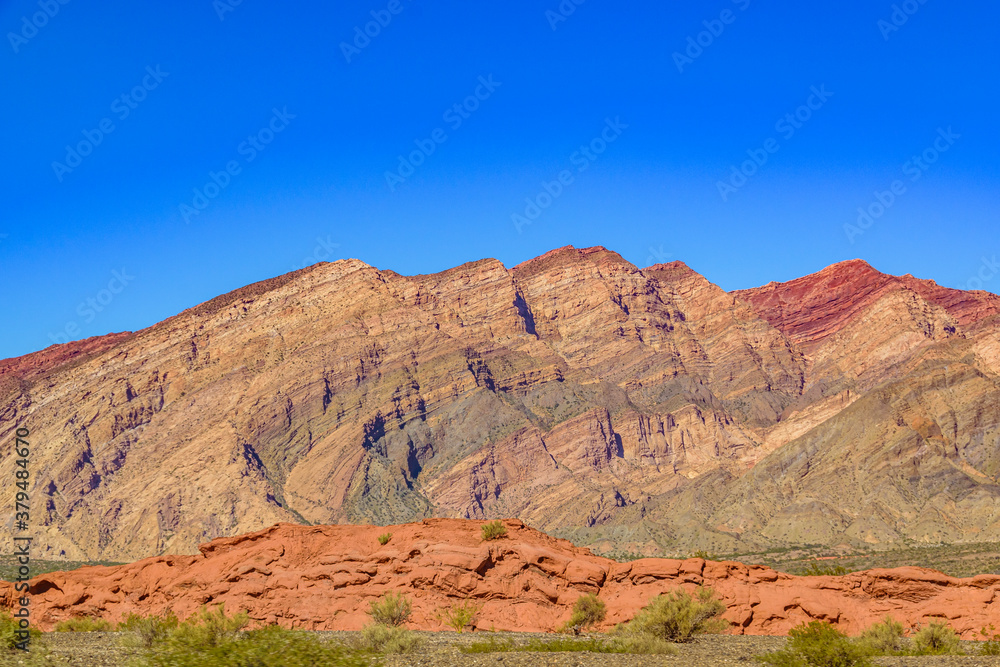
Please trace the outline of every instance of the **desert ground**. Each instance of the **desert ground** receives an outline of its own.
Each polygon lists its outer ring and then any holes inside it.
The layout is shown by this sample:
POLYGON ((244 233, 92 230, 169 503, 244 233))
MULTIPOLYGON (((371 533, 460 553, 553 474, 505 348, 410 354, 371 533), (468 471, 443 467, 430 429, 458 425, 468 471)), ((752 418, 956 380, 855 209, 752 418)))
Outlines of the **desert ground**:
MULTIPOLYGON (((474 654, 462 653, 460 647, 483 641, 486 636, 500 640, 510 639, 517 643, 525 643, 536 638, 553 639, 553 635, 540 633, 438 632, 419 632, 425 641, 419 650, 411 655, 384 657, 381 663, 387 667, 446 667, 495 665, 508 667, 523 666, 582 667, 630 667, 642 665, 655 665, 695 667, 713 667, 727 665, 754 665, 754 656, 781 649, 787 640, 783 637, 718 635, 700 637, 687 644, 679 644, 674 656, 616 655, 570 652, 538 653, 505 652, 474 654)), ((121 633, 52 633, 48 635, 54 654, 69 667, 125 667, 129 660, 140 655, 138 651, 123 645, 121 633)), ((956 656, 884 657, 875 659, 875 664, 896 667, 983 667, 1000 665, 1000 656, 956 656)), ((339 632, 321 632, 317 634, 328 640, 349 640, 353 633, 339 632)), ((978 653, 978 642, 963 642, 963 648, 970 654, 978 653)))

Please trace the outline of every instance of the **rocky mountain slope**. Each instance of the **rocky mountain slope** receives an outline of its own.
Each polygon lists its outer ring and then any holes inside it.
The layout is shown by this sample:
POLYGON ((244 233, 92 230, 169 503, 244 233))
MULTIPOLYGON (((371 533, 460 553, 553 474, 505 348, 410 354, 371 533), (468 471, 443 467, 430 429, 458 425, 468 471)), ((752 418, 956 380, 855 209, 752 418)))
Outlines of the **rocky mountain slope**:
MULTIPOLYGON (((914 278, 885 276, 862 262, 846 262, 796 281, 728 294, 679 262, 639 269, 607 249, 566 247, 508 269, 495 260, 480 260, 434 275, 404 276, 351 260, 323 263, 224 295, 144 330, 61 345, 0 364, 0 442, 12 442, 15 428, 31 429, 33 527, 39 557, 128 560, 166 553, 194 553, 199 543, 262 529, 277 522, 390 524, 434 516, 478 518, 518 516, 532 526, 602 551, 621 550, 663 555, 814 543, 879 544, 1000 540, 1000 296, 951 290, 914 278)), ((11 495, 14 476, 6 476, 0 488, 11 495)), ((13 513, 0 531, 9 540, 13 513)), ((14 469, 10 447, 3 464, 14 469)))
MULTIPOLYGON (((158 614, 171 610, 183 619, 203 605, 223 603, 228 611, 246 610, 253 621, 317 630, 357 630, 368 622, 368 604, 387 592, 402 592, 413 601, 413 629, 445 630, 438 613, 469 600, 479 608, 474 628, 519 631, 555 631, 569 619, 574 602, 585 593, 597 594, 608 606, 604 629, 629 620, 658 593, 710 585, 725 603, 732 634, 783 634, 802 621, 825 620, 854 636, 889 613, 911 630, 941 616, 966 639, 976 639, 981 628, 1000 620, 994 603, 1000 593, 1000 576, 982 575, 968 579, 955 579, 930 570, 907 568, 866 571, 843 576, 794 577, 760 566, 698 560, 643 559, 620 564, 525 527, 521 521, 507 520, 508 537, 484 543, 480 538, 480 522, 431 518, 420 523, 392 527, 389 544, 380 545, 377 538, 383 529, 371 526, 307 526, 284 524, 235 538, 222 538, 201 546, 198 555, 152 557, 128 565, 49 573, 30 582, 33 624, 48 630, 59 621, 78 616, 104 618, 116 624, 129 613, 158 614)), ((18 594, 10 583, 0 583, 0 608, 16 607, 18 594)))

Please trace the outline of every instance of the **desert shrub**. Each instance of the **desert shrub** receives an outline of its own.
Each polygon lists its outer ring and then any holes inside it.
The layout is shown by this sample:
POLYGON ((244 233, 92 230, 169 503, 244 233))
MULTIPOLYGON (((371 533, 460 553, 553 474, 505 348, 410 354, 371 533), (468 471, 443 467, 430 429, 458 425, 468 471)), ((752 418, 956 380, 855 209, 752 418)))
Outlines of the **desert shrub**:
POLYGON ((380 654, 404 654, 413 652, 423 641, 413 632, 402 627, 386 625, 381 623, 372 623, 362 628, 360 648, 380 654))
POLYGON ((905 649, 904 626, 890 616, 886 616, 883 620, 867 628, 858 638, 857 643, 871 655, 893 655, 901 653, 905 649))
POLYGON ((21 667, 53 667, 67 664, 65 658, 56 658, 51 652, 42 632, 33 627, 28 627, 28 651, 18 649, 17 644, 25 641, 17 632, 20 628, 19 620, 15 618, 8 612, 0 612, 0 667, 14 666, 21 667))
POLYGON ((578 598, 574 605, 573 611, 570 618, 563 627, 562 631, 567 632, 571 631, 577 633, 581 630, 601 622, 606 618, 606 604, 594 594, 586 594, 578 598))
POLYGON ((470 601, 466 601, 460 604, 451 606, 438 612, 438 617, 443 623, 457 632, 461 633, 465 627, 472 623, 480 608, 470 601))
POLYGON ((706 560, 711 560, 710 554, 705 550, 697 550, 688 557, 690 558, 694 558, 706 560))
POLYGON ((387 532, 379 536, 378 539, 379 544, 384 546, 391 540, 392 534, 387 532))
POLYGON ((249 618, 245 611, 230 617, 226 615, 224 605, 220 604, 212 611, 204 607, 170 631, 166 638, 165 642, 180 651, 186 647, 193 652, 203 651, 211 647, 229 644, 236 638, 238 632, 248 624, 249 618))
POLYGON ((54 627, 54 631, 59 632, 108 632, 113 630, 112 626, 110 622, 101 618, 81 617, 77 617, 58 622, 54 627))
POLYGON ((610 652, 647 655, 665 655, 674 654, 677 650, 672 643, 664 639, 646 634, 636 633, 627 634, 612 638, 609 644, 615 649, 610 652))
POLYGON ((838 576, 848 574, 848 569, 841 565, 832 566, 828 565, 822 566, 815 562, 812 562, 803 572, 803 576, 838 576))
POLYGON ((833 626, 821 621, 813 621, 807 624, 803 623, 790 630, 788 645, 784 650, 756 657, 759 662, 777 667, 869 667, 871 663, 864 648, 852 641, 833 626))
POLYGON ((0 651, 0 667, 69 667, 70 664, 65 656, 58 656, 52 652, 50 648, 44 640, 31 640, 28 651, 17 649, 0 651))
POLYGON ((942 621, 933 622, 916 632, 912 639, 913 647, 911 652, 915 655, 959 655, 963 653, 960 647, 958 634, 942 621))
POLYGON ((481 529, 483 541, 495 540, 506 536, 507 530, 504 524, 499 520, 494 520, 483 525, 481 529))
MULTIPOLYGON (((0 651, 6 650, 13 651, 20 651, 16 645, 24 640, 17 633, 20 628, 19 621, 13 617, 11 613, 5 611, 0 613, 0 651)), ((33 627, 29 627, 29 647, 42 638, 42 632, 33 627)))
POLYGON ((981 629, 980 633, 984 639, 979 652, 983 655, 994 656, 1000 656, 1000 634, 997 633, 993 624, 981 629))
POLYGON ((714 591, 710 588, 699 587, 694 596, 679 588, 667 594, 660 594, 637 614, 623 629, 626 634, 642 634, 672 642, 687 642, 696 634, 721 632, 729 626, 729 622, 721 618, 726 609, 725 605, 714 597, 714 591))
POLYGON ((387 593, 377 601, 371 601, 370 605, 369 614, 375 623, 394 627, 402 625, 408 621, 412 612, 412 602, 401 594, 387 593))
POLYGON ((168 611, 165 615, 155 615, 141 616, 130 612, 118 625, 118 631, 133 633, 134 643, 143 648, 149 648, 157 642, 165 639, 179 625, 179 621, 172 611, 168 611))
POLYGON ((240 632, 230 635, 223 633, 213 642, 198 644, 176 641, 176 632, 166 639, 156 642, 153 649, 140 663, 147 667, 268 667, 280 665, 284 667, 313 667, 320 664, 326 667, 365 667, 371 663, 366 656, 359 655, 338 644, 323 642, 314 635, 303 630, 291 630, 275 626, 240 632))

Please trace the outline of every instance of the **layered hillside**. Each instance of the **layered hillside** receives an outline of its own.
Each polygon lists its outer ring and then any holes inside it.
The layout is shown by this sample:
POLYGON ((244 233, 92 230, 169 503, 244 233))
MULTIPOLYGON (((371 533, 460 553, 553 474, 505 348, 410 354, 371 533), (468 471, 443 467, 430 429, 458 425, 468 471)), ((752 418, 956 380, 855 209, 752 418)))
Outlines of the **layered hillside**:
POLYGON ((473 518, 517 516, 536 528, 600 549, 662 554, 808 543, 884 543, 1000 539, 1000 391, 1000 298, 987 293, 949 290, 909 277, 884 276, 861 262, 844 263, 797 281, 728 294, 679 262, 639 269, 607 249, 564 247, 509 269, 495 260, 480 260, 434 275, 404 276, 351 260, 323 263, 224 295, 144 330, 58 346, 0 364, 0 440, 10 442, 17 427, 31 429, 35 547, 49 557, 130 560, 163 553, 192 553, 207 540, 259 530, 276 522, 391 524, 433 516, 473 518))

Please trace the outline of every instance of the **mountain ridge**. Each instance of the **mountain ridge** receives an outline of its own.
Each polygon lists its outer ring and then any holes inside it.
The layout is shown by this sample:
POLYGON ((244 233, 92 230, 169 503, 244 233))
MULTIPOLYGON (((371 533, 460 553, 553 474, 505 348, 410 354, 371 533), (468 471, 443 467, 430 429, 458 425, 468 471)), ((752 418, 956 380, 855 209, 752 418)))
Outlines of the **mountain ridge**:
POLYGON ((125 559, 194 549, 201 542, 283 521, 392 523, 434 516, 516 516, 542 529, 596 548, 658 554, 778 547, 803 541, 886 545, 931 540, 1000 539, 998 443, 1000 354, 996 295, 949 290, 915 278, 887 276, 854 259, 793 281, 728 293, 679 261, 638 268, 608 249, 565 246, 510 268, 489 257, 433 274, 405 276, 352 259, 318 264, 221 295, 144 329, 57 346, 0 363, 0 437, 26 425, 38 439, 34 496, 43 508, 38 527, 47 557, 125 559), (883 462, 872 467, 843 463, 863 460, 883 462))

